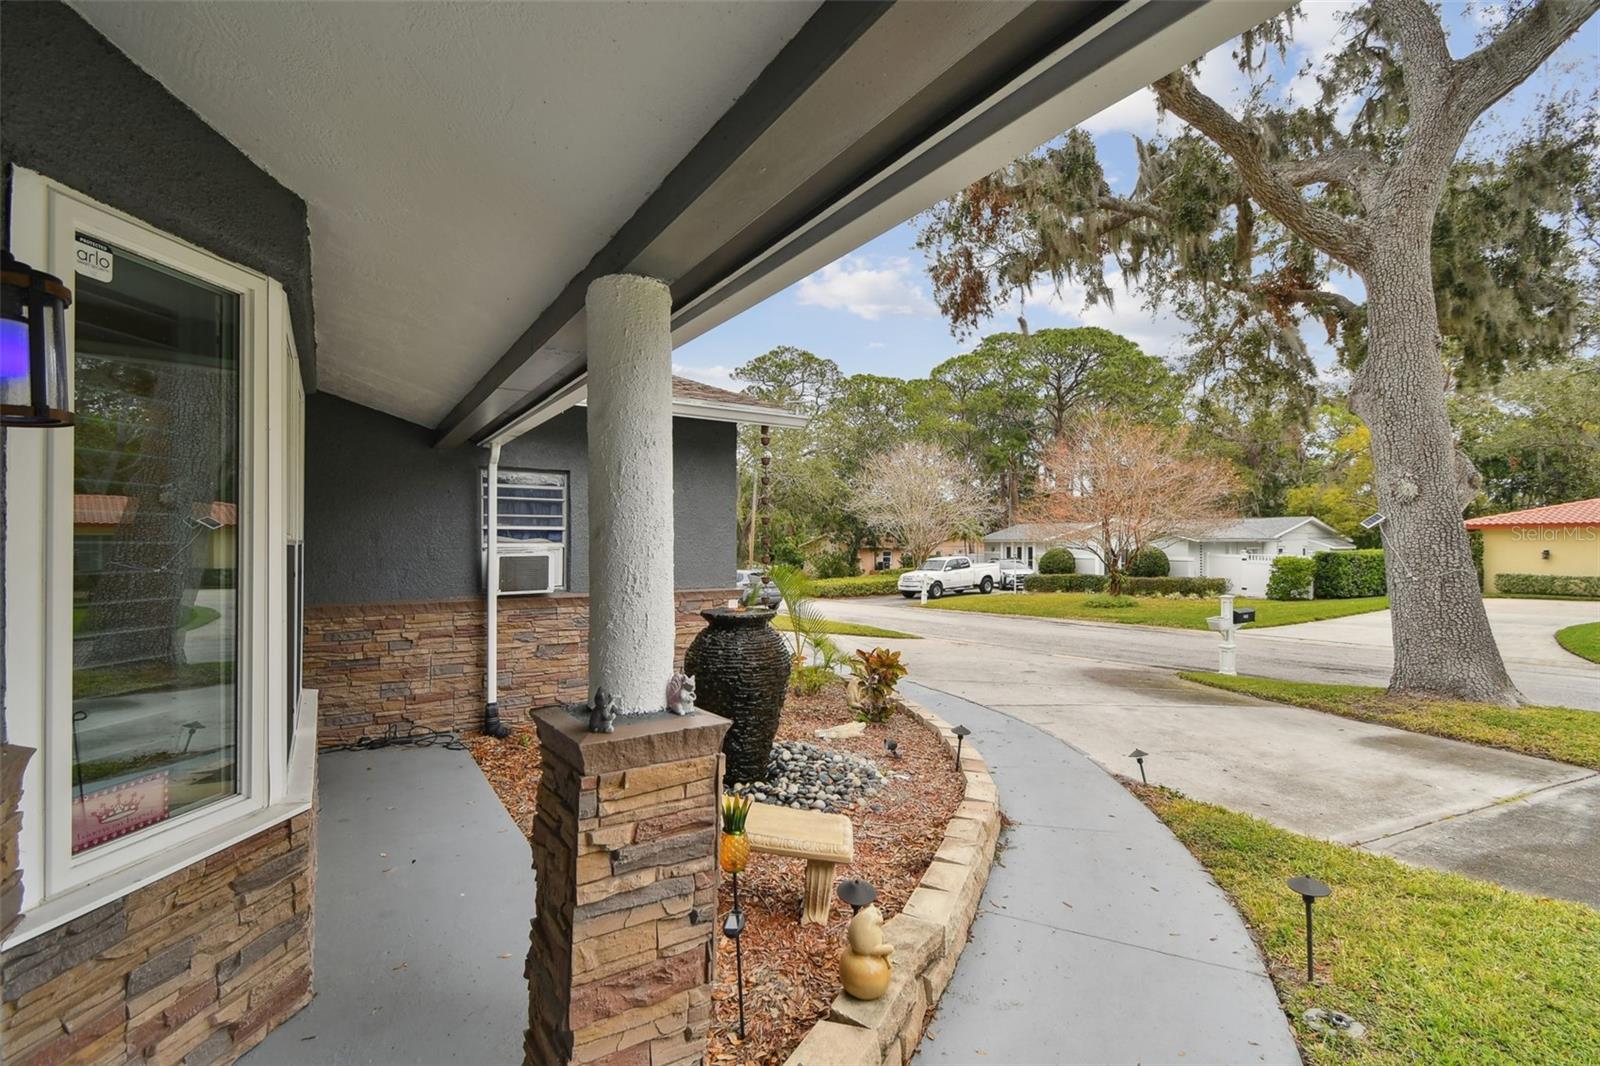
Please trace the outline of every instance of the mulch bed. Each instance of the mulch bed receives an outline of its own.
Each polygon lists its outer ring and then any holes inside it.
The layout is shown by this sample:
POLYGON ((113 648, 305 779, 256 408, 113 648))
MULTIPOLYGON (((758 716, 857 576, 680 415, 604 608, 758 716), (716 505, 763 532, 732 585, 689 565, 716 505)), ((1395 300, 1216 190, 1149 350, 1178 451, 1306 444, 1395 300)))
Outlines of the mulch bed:
MULTIPOLYGON (((744 936, 746 1039, 739 1041, 734 943, 721 937, 708 1061, 722 1066, 782 1063, 815 1023, 826 1018, 839 987, 837 966, 851 911, 836 899, 828 926, 799 925, 804 885, 804 860, 752 854, 750 865, 740 877, 740 895, 747 922, 744 936)), ((838 876, 864 878, 878 889, 877 904, 887 919, 898 913, 926 870, 943 839, 945 827, 964 796, 964 781, 939 737, 907 713, 898 713, 886 724, 870 724, 862 737, 838 741, 818 741, 815 731, 852 720, 841 683, 812 696, 789 695, 777 739, 804 740, 865 755, 889 776, 884 789, 858 803, 850 815, 854 827, 855 862, 838 876), (901 759, 889 758, 883 741, 896 739, 901 759)), ((732 906, 731 881, 723 877, 718 913, 726 914, 732 906)))
POLYGON ((540 749, 534 727, 531 723, 525 727, 517 728, 506 738, 498 739, 485 735, 466 738, 465 742, 470 753, 523 834, 531 837, 540 772, 540 749))
MULTIPOLYGON (((734 943, 721 937, 707 1061, 721 1066, 781 1064, 814 1024, 826 1018, 838 987, 837 964, 850 911, 836 899, 828 926, 799 925, 804 885, 804 860, 754 854, 740 881, 740 899, 746 914, 744 949, 746 1038, 739 1040, 734 943)), ((887 920, 899 912, 942 842, 945 827, 963 797, 964 782, 938 736, 907 714, 896 714, 888 724, 871 724, 860 738, 820 742, 815 731, 852 720, 841 683, 809 696, 788 695, 778 736, 779 740, 804 740, 867 756, 889 777, 886 786, 850 810, 855 836, 855 863, 839 876, 864 878, 878 889, 877 903, 887 920), (894 738, 902 758, 889 758, 883 741, 894 738)), ((531 831, 539 768, 538 744, 531 730, 519 730, 503 741, 481 736, 467 741, 471 753, 524 833, 531 831)), ((718 913, 725 916, 732 906, 731 881, 723 876, 718 913)))

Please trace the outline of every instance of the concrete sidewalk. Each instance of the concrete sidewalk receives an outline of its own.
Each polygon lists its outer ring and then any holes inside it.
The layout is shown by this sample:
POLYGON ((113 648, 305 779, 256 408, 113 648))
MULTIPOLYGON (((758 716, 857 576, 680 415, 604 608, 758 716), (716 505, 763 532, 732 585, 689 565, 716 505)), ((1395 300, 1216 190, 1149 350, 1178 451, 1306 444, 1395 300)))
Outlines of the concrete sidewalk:
POLYGON ((1600 791, 1600 777, 1592 770, 1267 702, 1182 681, 1171 671, 1126 665, 1075 655, 1078 627, 1006 617, 936 611, 895 611, 899 628, 931 634, 920 641, 883 641, 839 637, 845 646, 880 643, 901 649, 913 680, 1013 716, 1073 745, 1107 768, 1133 773, 1127 753, 1136 747, 1152 753, 1146 764, 1150 780, 1301 833, 1504 884, 1517 890, 1600 904, 1600 791), (952 619, 961 623, 959 637, 943 635, 952 619))
POLYGON ((973 928, 971 938, 916 1057, 919 1063, 1300 1063, 1300 1057, 1260 955, 1236 911, 1203 869, 1152 814, 1081 752, 1005 714, 918 685, 906 684, 907 694, 947 720, 969 726, 993 773, 1003 808, 1012 821, 973 928))

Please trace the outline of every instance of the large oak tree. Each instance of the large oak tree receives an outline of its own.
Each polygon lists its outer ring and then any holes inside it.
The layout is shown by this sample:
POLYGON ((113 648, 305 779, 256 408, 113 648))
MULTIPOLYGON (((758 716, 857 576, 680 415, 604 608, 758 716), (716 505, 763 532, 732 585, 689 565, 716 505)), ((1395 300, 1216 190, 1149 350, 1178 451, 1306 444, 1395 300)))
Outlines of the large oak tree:
MULTIPOLYGON (((1235 113, 1202 90, 1187 71, 1174 71, 1152 86, 1161 108, 1186 124, 1182 133, 1138 146, 1140 174, 1130 196, 1111 190, 1087 134, 1069 133, 1062 143, 976 183, 932 213, 923 235, 939 304, 956 326, 976 324, 1042 275, 1081 284, 1091 299, 1109 299, 1111 273, 1176 306, 1193 327, 1197 351, 1220 366, 1254 359, 1309 377, 1315 370, 1298 330, 1308 318, 1326 327, 1351 371, 1351 405, 1370 428, 1379 504, 1385 514, 1395 658, 1391 689, 1513 704, 1520 701, 1492 637, 1472 566, 1461 510, 1477 493, 1479 476, 1456 446, 1446 409, 1447 364, 1467 374, 1491 374, 1508 365, 1531 365, 1564 353, 1593 313, 1568 235, 1572 217, 1594 208, 1579 191, 1593 182, 1593 119, 1558 100, 1545 109, 1520 143, 1490 159, 1462 155, 1469 130, 1490 107, 1530 77, 1600 6, 1600 0, 1513 2, 1470 54, 1453 57, 1437 11, 1424 0, 1374 0, 1349 15, 1348 41, 1318 78, 1323 98, 1313 104, 1277 103, 1257 92, 1235 113), (1330 281, 1340 271, 1360 278, 1365 299, 1351 298, 1330 281)), ((1238 53, 1245 67, 1287 36, 1293 13, 1245 35, 1238 53)))

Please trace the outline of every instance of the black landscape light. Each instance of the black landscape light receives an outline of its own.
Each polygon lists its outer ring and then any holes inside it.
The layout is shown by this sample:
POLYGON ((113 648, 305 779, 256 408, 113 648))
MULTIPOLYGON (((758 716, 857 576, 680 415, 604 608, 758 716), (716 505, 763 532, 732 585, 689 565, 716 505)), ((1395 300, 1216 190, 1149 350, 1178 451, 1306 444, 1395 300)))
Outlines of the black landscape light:
POLYGON ((877 893, 875 887, 868 882, 860 879, 848 879, 840 883, 836 891, 839 898, 852 908, 852 913, 858 913, 862 907, 869 905, 876 899, 877 893))
POLYGON ((1138 764, 1141 776, 1141 782, 1147 785, 1148 781, 1145 773, 1144 760, 1149 754, 1141 749, 1136 748, 1129 753, 1129 757, 1134 758, 1138 764))
POLYGON ((1302 896, 1305 906, 1306 924, 1307 982, 1312 983, 1314 979, 1313 906, 1315 899, 1331 895, 1331 888, 1326 884, 1308 875, 1289 879, 1287 883, 1288 887, 1302 896))
POLYGON ((68 375, 65 315, 72 298, 71 290, 58 278, 21 262, 5 250, 0 268, 0 424, 10 427, 59 427, 74 424, 68 399, 68 375))
POLYGON ((885 738, 884 745, 889 755, 896 759, 902 758, 902 754, 898 750, 898 744, 897 740, 890 738, 885 738))
POLYGON ((961 768, 961 761, 962 745, 965 737, 971 735, 971 731, 967 726, 957 724, 952 731, 957 738, 956 767, 959 771, 961 768))
POLYGON ((181 727, 187 731, 181 754, 188 752, 195 734, 199 730, 205 728, 205 724, 197 720, 183 723, 181 727))
POLYGON ((736 902, 733 908, 724 920, 722 928, 723 934, 734 940, 736 956, 736 975, 739 1015, 739 1036, 742 1041, 745 1037, 745 1018, 743 988, 741 935, 745 928, 745 916, 736 902))

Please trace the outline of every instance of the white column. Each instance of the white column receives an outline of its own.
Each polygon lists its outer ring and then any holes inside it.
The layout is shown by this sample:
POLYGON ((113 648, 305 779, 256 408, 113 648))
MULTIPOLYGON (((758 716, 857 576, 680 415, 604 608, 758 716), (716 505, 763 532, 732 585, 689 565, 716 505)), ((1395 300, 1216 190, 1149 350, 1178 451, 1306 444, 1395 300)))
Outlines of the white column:
POLYGON ((622 714, 657 711, 665 708, 665 688, 673 669, 675 634, 670 292, 662 281, 636 275, 609 275, 593 281, 587 289, 589 500, 589 693, 600 687, 618 699, 622 714))

